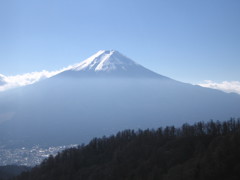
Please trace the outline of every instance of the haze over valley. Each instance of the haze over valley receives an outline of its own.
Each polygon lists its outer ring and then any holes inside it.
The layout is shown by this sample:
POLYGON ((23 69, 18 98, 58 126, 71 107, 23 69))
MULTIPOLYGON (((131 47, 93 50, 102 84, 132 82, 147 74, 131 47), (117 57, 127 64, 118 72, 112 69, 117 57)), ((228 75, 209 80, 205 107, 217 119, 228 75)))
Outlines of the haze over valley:
POLYGON ((54 145, 58 146, 62 145, 88 143, 91 138, 111 135, 121 130, 128 129, 142 129, 173 125, 178 126, 184 123, 188 123, 192 124, 197 121, 222 120, 232 117, 240 117, 240 96, 236 94, 229 94, 220 91, 184 83, 172 79, 154 72, 140 65, 117 51, 111 50, 101 50, 84 61, 50 78, 45 79, 34 84, 6 91, 0 94, 0 100, 1 108, 0 113, 1 145, 8 147, 19 147, 39 145, 48 147, 54 145))

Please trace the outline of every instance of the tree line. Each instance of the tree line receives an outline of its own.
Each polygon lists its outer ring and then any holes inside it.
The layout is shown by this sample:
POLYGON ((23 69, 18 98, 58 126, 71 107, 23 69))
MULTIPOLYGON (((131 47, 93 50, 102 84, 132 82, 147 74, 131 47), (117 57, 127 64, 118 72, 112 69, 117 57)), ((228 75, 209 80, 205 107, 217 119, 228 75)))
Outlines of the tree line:
POLYGON ((184 124, 179 128, 172 126, 168 126, 164 128, 140 130, 125 130, 109 137, 93 138, 88 145, 81 145, 76 148, 71 148, 57 154, 55 157, 51 156, 43 161, 41 164, 35 167, 29 172, 25 172, 11 180, 93 180, 177 180, 181 179, 188 180, 206 180, 210 179, 227 180, 236 180, 240 178, 240 119, 231 118, 229 121, 219 121, 199 122, 192 125, 188 124, 184 124))

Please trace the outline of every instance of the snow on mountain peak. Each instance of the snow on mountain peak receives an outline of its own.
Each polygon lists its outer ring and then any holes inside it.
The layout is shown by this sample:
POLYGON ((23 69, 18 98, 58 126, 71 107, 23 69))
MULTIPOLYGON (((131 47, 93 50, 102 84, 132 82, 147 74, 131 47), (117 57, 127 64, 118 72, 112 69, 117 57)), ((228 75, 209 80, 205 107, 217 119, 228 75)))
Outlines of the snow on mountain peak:
POLYGON ((128 78, 126 77, 135 78, 157 78, 161 77, 162 78, 167 78, 165 77, 160 75, 136 63, 132 60, 118 52, 119 51, 111 50, 100 50, 95 54, 90 57, 84 61, 75 65, 59 74, 59 76, 83 77, 88 78, 88 77, 101 78, 106 78, 121 77, 128 78))
POLYGON ((77 71, 94 71, 96 72, 101 71, 105 71, 107 72, 115 70, 125 70, 129 69, 130 66, 139 66, 138 64, 121 54, 117 51, 113 50, 100 50, 89 58, 82 62, 76 65, 72 68, 72 70, 77 71))

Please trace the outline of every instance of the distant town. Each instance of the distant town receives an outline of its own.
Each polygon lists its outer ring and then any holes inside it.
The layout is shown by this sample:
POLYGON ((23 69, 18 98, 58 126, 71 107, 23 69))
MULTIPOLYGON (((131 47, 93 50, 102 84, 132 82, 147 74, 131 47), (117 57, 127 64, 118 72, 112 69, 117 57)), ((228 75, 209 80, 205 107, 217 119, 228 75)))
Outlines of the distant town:
POLYGON ((0 166, 9 165, 22 165, 32 167, 41 163, 43 160, 51 155, 55 156, 58 152, 62 151, 67 148, 74 147, 78 146, 77 145, 57 146, 55 147, 43 148, 38 145, 36 145, 30 148, 25 147, 19 148, 8 149, 4 148, 0 148, 0 166))

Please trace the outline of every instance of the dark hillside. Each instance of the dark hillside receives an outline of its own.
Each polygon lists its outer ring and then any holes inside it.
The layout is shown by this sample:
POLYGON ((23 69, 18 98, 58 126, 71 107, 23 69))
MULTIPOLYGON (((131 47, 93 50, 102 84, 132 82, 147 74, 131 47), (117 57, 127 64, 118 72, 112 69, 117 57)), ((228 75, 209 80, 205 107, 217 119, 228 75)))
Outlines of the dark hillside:
POLYGON ((10 165, 6 165, 8 166, 0 166, 0 180, 5 180, 9 178, 13 177, 20 174, 25 171, 28 171, 32 168, 24 166, 10 165))
POLYGON ((187 180, 211 180, 215 179, 222 180, 236 180, 240 178, 240 119, 236 120, 232 119, 225 122, 215 122, 211 121, 207 123, 201 122, 191 125, 185 124, 180 128, 170 127, 160 128, 156 130, 140 130, 136 132, 132 130, 127 130, 120 132, 114 136, 93 139, 88 145, 84 145, 66 150, 54 157, 51 156, 29 172, 24 173, 18 177, 13 179, 18 180, 97 180, 178 180, 182 179, 187 180))

